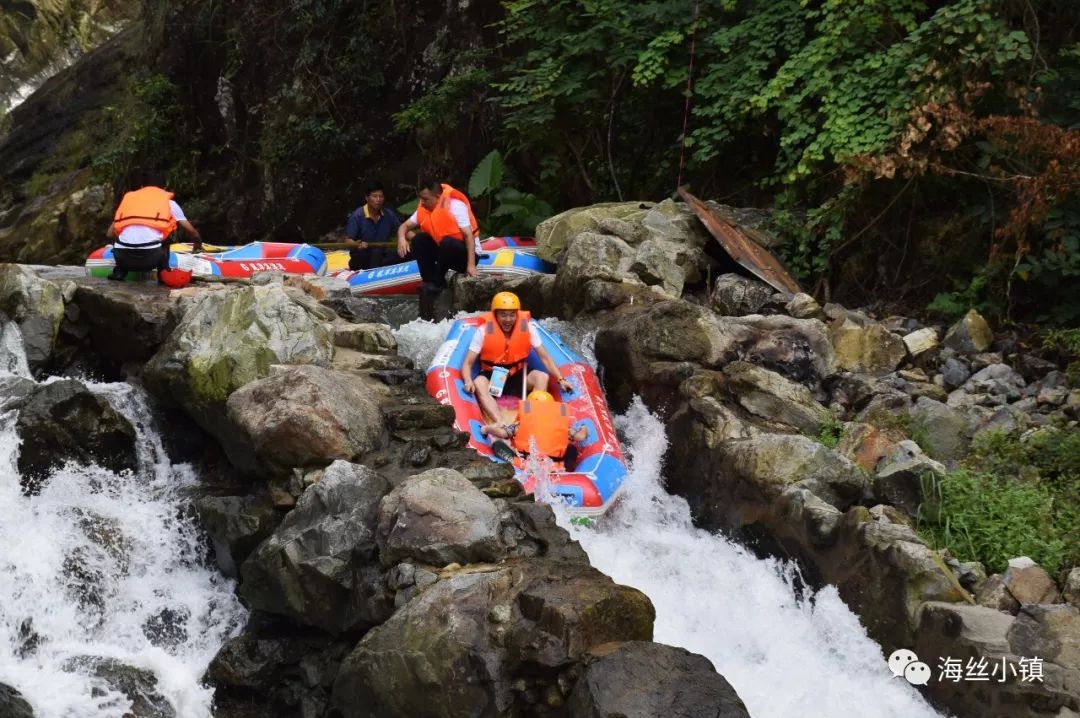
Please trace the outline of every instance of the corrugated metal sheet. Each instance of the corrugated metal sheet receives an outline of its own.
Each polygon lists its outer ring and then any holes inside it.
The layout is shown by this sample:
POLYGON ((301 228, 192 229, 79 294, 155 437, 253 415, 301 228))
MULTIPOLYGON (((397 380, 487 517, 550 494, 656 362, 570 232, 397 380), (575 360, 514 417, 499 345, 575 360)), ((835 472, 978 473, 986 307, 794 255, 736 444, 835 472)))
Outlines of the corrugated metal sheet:
POLYGON ((753 240, 747 231, 733 224, 720 213, 712 209, 680 186, 678 193, 728 254, 740 265, 777 290, 794 294, 804 291, 776 256, 753 240))

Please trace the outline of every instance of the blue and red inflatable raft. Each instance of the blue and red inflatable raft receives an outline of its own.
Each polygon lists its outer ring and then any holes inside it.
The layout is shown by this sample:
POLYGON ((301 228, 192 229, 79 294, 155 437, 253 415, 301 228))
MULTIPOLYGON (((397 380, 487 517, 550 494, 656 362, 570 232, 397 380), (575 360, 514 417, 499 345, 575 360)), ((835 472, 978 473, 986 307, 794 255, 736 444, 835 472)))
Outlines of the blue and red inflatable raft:
MULTIPOLYGON (((563 502, 572 516, 596 517, 603 514, 617 496, 627 475, 627 466, 599 380, 591 366, 552 333, 537 324, 543 345, 574 389, 564 395, 552 379, 548 391, 566 405, 576 426, 588 428, 588 437, 578 444, 578 457, 574 466, 566 467, 546 459, 542 461, 515 461, 516 476, 527 492, 536 493, 545 486, 563 502)), ((483 316, 461 318, 454 322, 427 372, 426 383, 428 392, 441 403, 451 405, 455 412, 455 428, 469 433, 468 445, 482 455, 494 461, 502 461, 494 455, 490 440, 479 432, 486 422, 475 397, 464 391, 461 368, 474 333, 483 322, 483 316)), ((500 409, 515 410, 519 397, 500 397, 500 409)), ((544 368, 534 349, 528 360, 528 370, 544 368)), ((479 373, 478 361, 474 366, 474 375, 479 373)))
MULTIPOLYGON (((326 273, 326 255, 321 249, 305 244, 266 242, 255 242, 224 251, 213 253, 191 253, 170 251, 169 267, 190 270, 196 276, 208 276, 248 278, 257 271, 280 271, 292 274, 310 274, 321 275, 326 273)), ((87 276, 106 277, 112 272, 115 262, 111 244, 91 252, 86 262, 87 276)), ((152 272, 129 272, 128 279, 142 280, 152 278, 152 272)))
MULTIPOLYGON (((505 236, 491 238, 481 241, 481 253, 477 259, 477 270, 481 273, 509 277, 555 272, 555 266, 536 256, 536 243, 534 238, 505 236)), ((348 283, 353 294, 368 295, 383 295, 412 294, 418 291, 422 283, 418 266, 415 260, 398 264, 364 270, 346 270, 335 272, 330 275, 343 279, 348 283)))

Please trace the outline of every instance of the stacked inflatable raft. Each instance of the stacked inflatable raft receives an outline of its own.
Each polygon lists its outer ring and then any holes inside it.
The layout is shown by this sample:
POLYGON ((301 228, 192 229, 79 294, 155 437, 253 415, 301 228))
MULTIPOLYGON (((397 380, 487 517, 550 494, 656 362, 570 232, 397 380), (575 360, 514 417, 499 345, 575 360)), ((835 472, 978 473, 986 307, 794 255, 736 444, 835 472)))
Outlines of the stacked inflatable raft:
MULTIPOLYGON (((195 276, 249 277, 256 272, 273 270, 296 274, 330 274, 346 281, 355 295, 392 295, 417 293, 422 283, 417 264, 413 261, 368 270, 352 271, 342 268, 347 266, 349 253, 345 251, 325 252, 308 244, 256 242, 241 247, 219 247, 205 244, 202 253, 192 253, 190 244, 173 244, 170 248, 170 266, 191 270, 195 276)), ((537 258, 535 239, 519 237, 494 237, 481 242, 482 252, 477 261, 478 270, 483 273, 507 277, 555 272, 554 265, 537 258)), ((112 272, 115 262, 111 244, 93 251, 85 262, 88 276, 105 278, 112 272)), ((153 280, 153 272, 130 272, 128 280, 153 280)))
MULTIPOLYGON (((555 272, 555 266, 536 257, 536 244, 534 239, 519 237, 496 237, 481 241, 482 252, 477 259, 477 268, 480 273, 509 277, 555 272)), ((331 274, 346 281, 354 294, 377 295, 411 294, 419 291, 422 281, 416 261, 402 263, 366 270, 342 270, 331 274)), ((342 252, 343 260, 332 256, 330 260, 332 265, 339 261, 347 262, 347 252, 342 252)))
MULTIPOLYGON (((246 278, 258 271, 279 271, 295 274, 326 274, 326 256, 322 250, 306 244, 255 242, 250 244, 219 252, 194 253, 170 250, 169 266, 190 270, 196 276, 209 276, 246 278)), ((111 244, 91 253, 86 262, 87 275, 97 277, 108 277, 115 265, 111 244)), ((130 272, 127 279, 150 279, 152 273, 140 272, 130 272)))
MULTIPOLYGON (((599 381, 591 366, 569 348, 557 336, 539 326, 543 345, 573 387, 571 392, 563 395, 553 380, 548 390, 567 406, 575 423, 588 429, 588 437, 578 445, 579 451, 576 465, 568 467, 548 461, 515 462, 516 474, 527 492, 550 491, 566 504, 571 515, 593 517, 604 513, 618 494, 626 477, 627 467, 599 381)), ((501 461, 493 453, 491 442, 479 432, 487 421, 474 397, 463 390, 462 367, 472 336, 484 319, 480 316, 462 318, 454 322, 427 372, 426 384, 429 393, 441 403, 451 405, 455 412, 455 428, 469 433, 468 445, 482 455, 494 461, 501 461)), ((534 350, 528 360, 528 370, 544 368, 534 350)), ((517 397, 502 397, 500 407, 516 410, 517 397)), ((474 367, 474 374, 479 372, 478 363, 474 367)))

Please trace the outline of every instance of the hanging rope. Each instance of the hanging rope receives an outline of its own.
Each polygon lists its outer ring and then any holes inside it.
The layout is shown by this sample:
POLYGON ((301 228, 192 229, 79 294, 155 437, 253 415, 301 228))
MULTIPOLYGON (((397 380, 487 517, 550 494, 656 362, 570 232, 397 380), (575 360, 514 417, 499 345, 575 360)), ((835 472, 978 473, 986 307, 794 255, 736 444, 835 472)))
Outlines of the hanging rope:
POLYGON ((693 76, 696 45, 696 33, 698 22, 700 0, 695 0, 694 22, 692 26, 688 73, 681 140, 680 145, 679 166, 676 190, 682 186, 683 174, 685 163, 685 150, 689 116, 693 89, 693 76))

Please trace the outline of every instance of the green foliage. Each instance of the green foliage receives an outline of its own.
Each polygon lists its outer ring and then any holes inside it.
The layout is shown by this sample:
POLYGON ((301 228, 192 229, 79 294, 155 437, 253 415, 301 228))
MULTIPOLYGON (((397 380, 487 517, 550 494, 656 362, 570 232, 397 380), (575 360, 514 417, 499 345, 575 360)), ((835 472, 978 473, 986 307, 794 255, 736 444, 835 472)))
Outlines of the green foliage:
MULTIPOLYGON (((677 93, 669 91, 671 84, 686 80, 686 46, 694 21, 693 2, 652 0, 630 3, 607 0, 509 0, 504 3, 506 18, 495 25, 504 41, 502 71, 493 84, 509 149, 534 155, 543 166, 538 179, 551 194, 568 185, 579 188, 578 195, 596 199, 643 191, 647 195, 671 186, 671 154, 681 129, 676 122, 682 102, 677 93), (658 101, 673 104, 657 106, 658 101)), ((704 13, 711 13, 713 4, 705 3, 704 13)))
POLYGON ((925 502, 920 511, 919 532, 938 548, 948 547, 955 556, 980 560, 991 570, 1002 571, 1009 558, 1027 554, 1052 573, 1080 564, 1080 430, 1045 428, 1026 436, 1018 433, 993 432, 977 437, 970 456, 961 470, 950 472, 942 479, 928 481, 925 502))
POLYGON ((1070 204, 1051 209, 1041 231, 1050 239, 1040 253, 1028 255, 1015 268, 1016 275, 1026 284, 1024 293, 1035 298, 1052 298, 1039 313, 1038 320, 1060 326, 1080 323, 1080 208, 1070 204))
POLYGON ((983 311, 987 308, 982 298, 987 285, 986 275, 980 274, 973 277, 965 287, 961 283, 954 291, 939 293, 927 307, 928 311, 942 316, 951 321, 955 321, 972 309, 983 311))
POLYGON ((1011 557, 1027 555, 1052 573, 1061 568, 1065 557, 1065 542, 1051 521, 1054 500, 1052 494, 1041 486, 986 474, 955 471, 938 480, 930 480, 919 526, 920 533, 937 548, 948 548, 956 556, 980 561, 991 571, 1001 572, 1011 557))
POLYGON ((1080 359, 1080 329, 1064 329, 1050 332, 1044 337, 1043 344, 1044 348, 1061 350, 1080 359))
POLYGON ((508 172, 500 151, 493 150, 481 160, 472 172, 468 187, 468 194, 475 201, 486 197, 488 210, 483 223, 487 231, 496 234, 530 235, 534 233, 536 225, 554 213, 551 205, 531 193, 525 193, 507 185, 508 172))
POLYGON ((116 102, 103 108, 100 124, 86 130, 100 141, 92 161, 93 168, 104 181, 116 184, 129 183, 137 170, 151 168, 162 172, 167 186, 182 195, 193 191, 199 186, 198 172, 199 152, 193 149, 198 143, 198 131, 190 127, 184 116, 179 88, 162 74, 138 74, 126 83, 116 102))
POLYGON ((830 413, 824 422, 823 421, 816 439, 820 443, 828 448, 832 449, 837 446, 843 434, 845 427, 844 422, 837 417, 834 413, 830 413))
MULTIPOLYGON (((460 126, 462 115, 468 112, 470 105, 475 104, 478 92, 486 88, 491 81, 491 73, 479 67, 473 67, 447 77, 432 89, 393 116, 394 126, 398 132, 418 131, 425 138, 453 132, 460 126)), ((468 57, 462 61, 471 61, 468 57)))
POLYGON ((468 187, 468 193, 470 197, 477 198, 492 193, 503 185, 505 166, 501 153, 497 150, 493 150, 480 161, 474 169, 471 175, 468 187))

